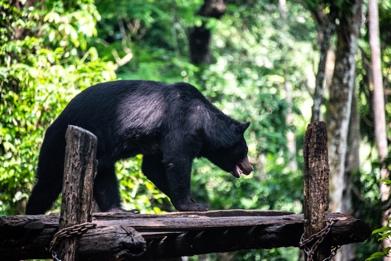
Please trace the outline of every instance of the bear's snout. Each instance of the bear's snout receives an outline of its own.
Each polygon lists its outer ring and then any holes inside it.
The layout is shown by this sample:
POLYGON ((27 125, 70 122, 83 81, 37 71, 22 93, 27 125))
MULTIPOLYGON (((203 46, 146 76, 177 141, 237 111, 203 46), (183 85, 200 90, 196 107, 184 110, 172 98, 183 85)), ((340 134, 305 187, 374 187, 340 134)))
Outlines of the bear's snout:
POLYGON ((253 168, 247 156, 246 157, 236 164, 233 171, 232 170, 232 175, 238 178, 239 178, 241 174, 249 175, 253 170, 253 168))
POLYGON ((251 173, 253 170, 253 168, 248 158, 249 157, 246 157, 238 164, 240 168, 243 173, 243 174, 247 175, 251 173))

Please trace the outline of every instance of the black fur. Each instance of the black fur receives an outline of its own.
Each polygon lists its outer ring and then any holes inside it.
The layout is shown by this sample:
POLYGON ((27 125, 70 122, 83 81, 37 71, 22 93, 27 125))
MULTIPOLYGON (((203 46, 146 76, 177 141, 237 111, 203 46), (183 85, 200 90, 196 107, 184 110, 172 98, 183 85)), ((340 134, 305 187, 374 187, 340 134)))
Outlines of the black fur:
POLYGON ((41 214, 48 210, 61 191, 64 162, 65 134, 68 125, 77 125, 90 131, 98 137, 98 172, 94 186, 94 196, 102 212, 121 207, 117 180, 114 170, 115 161, 143 153, 142 171, 160 190, 169 196, 174 206, 179 210, 204 210, 206 206, 192 201, 190 193, 190 177, 192 162, 195 157, 205 157, 226 171, 232 171, 237 163, 247 155, 247 146, 242 134, 248 125, 239 123, 224 114, 210 103, 195 87, 185 83, 179 83, 170 85, 151 81, 115 81, 96 85, 85 90, 75 97, 47 130, 40 152, 37 174, 37 182, 28 201, 26 214, 41 214))

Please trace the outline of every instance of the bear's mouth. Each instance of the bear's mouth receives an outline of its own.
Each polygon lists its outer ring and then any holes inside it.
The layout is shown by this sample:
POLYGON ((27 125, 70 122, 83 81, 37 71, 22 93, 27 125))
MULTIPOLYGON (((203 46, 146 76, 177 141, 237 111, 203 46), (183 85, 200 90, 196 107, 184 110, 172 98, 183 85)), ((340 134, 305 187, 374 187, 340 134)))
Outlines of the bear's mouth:
POLYGON ((251 164, 248 159, 248 157, 245 157, 245 158, 236 164, 234 168, 231 172, 234 177, 239 178, 241 174, 242 175, 248 175, 252 172, 253 168, 251 164))

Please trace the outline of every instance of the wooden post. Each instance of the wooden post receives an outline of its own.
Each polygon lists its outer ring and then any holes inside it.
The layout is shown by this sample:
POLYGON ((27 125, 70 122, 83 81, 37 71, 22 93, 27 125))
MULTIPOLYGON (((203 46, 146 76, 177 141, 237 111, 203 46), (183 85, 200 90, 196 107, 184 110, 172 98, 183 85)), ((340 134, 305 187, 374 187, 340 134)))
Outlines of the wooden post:
MULTIPOLYGON (((316 121, 310 124, 309 124, 305 135, 304 150, 304 217, 305 221, 304 228, 304 239, 307 239, 316 233, 322 230, 326 225, 326 212, 328 209, 329 202, 328 198, 329 194, 329 172, 327 142, 327 132, 325 122, 316 121)), ((330 247, 325 244, 321 244, 315 252, 312 259, 306 255, 306 260, 313 260, 315 261, 322 260, 330 255, 330 247)))
MULTIPOLYGON (((86 222, 91 222, 92 212, 93 186, 93 182, 97 166, 96 160, 97 142, 96 136, 88 131, 75 126, 69 125, 66 134, 66 145, 64 169, 63 189, 62 194, 62 202, 60 220, 60 229, 86 222)), ((64 239, 60 246, 60 251, 57 253, 60 260, 69 261, 74 261, 76 256, 77 240, 73 237, 64 239)))

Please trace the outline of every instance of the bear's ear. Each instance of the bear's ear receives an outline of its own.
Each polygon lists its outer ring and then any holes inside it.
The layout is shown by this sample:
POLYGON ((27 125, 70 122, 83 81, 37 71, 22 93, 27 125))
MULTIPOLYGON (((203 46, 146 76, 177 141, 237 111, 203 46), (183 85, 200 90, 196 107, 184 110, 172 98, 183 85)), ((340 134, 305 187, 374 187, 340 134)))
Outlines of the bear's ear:
POLYGON ((244 133, 246 131, 250 124, 250 122, 244 122, 246 123, 241 123, 242 132, 244 133))

